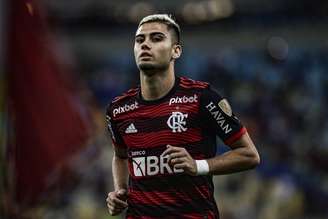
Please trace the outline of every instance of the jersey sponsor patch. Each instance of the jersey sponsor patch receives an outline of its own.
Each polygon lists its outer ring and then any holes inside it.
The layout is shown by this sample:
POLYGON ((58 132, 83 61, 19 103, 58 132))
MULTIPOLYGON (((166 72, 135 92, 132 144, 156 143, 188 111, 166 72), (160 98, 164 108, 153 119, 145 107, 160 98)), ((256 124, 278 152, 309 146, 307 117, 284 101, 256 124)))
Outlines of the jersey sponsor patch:
POLYGON ((169 165, 168 160, 168 156, 145 156, 141 157, 133 157, 132 159, 133 171, 133 176, 137 177, 148 176, 152 176, 160 174, 167 174, 180 173, 184 172, 184 170, 173 167, 173 168, 169 165))
POLYGON ((206 107, 207 109, 216 121, 219 126, 224 133, 227 134, 231 132, 232 130, 232 129, 230 125, 222 112, 213 102, 210 102, 206 107))
POLYGON ((169 102, 169 105, 175 104, 190 103, 194 103, 198 101, 198 97, 195 93, 193 96, 186 96, 178 97, 180 96, 174 97, 172 97, 169 102))
POLYGON ((130 104, 125 104, 124 106, 120 106, 116 108, 113 109, 113 116, 116 117, 116 115, 130 111, 134 110, 138 108, 138 102, 135 101, 134 103, 130 104))
POLYGON ((226 99, 223 99, 219 101, 218 105, 223 112, 227 115, 231 117, 232 115, 232 110, 230 105, 226 99))

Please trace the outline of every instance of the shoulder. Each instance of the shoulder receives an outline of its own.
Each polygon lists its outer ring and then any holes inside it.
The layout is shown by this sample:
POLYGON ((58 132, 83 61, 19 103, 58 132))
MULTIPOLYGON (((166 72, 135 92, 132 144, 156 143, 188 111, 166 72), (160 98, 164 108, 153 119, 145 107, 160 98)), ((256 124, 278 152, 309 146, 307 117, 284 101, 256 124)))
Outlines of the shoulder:
POLYGON ((140 90, 140 88, 138 87, 134 88, 132 88, 118 96, 117 96, 107 105, 106 109, 106 113, 109 114, 113 109, 123 105, 129 103, 134 100, 137 96, 140 90))
POLYGON ((121 95, 116 97, 112 100, 112 104, 119 103, 123 102, 129 99, 130 98, 134 98, 138 93, 140 89, 139 87, 135 87, 137 88, 132 88, 125 92, 121 95))
POLYGON ((187 89, 196 90, 198 94, 199 92, 201 96, 201 97, 206 99, 206 98, 214 96, 218 98, 222 99, 222 97, 220 93, 208 82, 201 81, 195 80, 185 77, 180 77, 180 86, 183 88, 189 90, 187 89))
POLYGON ((210 84, 207 82, 195 80, 185 77, 180 77, 180 86, 187 89, 205 89, 209 88, 210 84))

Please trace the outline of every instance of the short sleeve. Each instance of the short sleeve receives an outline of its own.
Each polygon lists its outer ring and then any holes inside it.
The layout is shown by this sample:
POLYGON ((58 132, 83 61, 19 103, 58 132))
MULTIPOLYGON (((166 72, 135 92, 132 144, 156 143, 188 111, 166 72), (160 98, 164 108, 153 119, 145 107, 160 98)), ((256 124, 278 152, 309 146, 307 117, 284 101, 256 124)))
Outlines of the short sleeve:
POLYGON ((200 106, 200 111, 202 115, 204 126, 208 132, 213 132, 220 137, 222 141, 226 144, 231 144, 240 138, 246 131, 245 127, 241 123, 239 119, 233 113, 230 105, 226 99, 222 97, 219 93, 210 87, 206 88, 201 95, 200 106))
POLYGON ((125 149, 127 148, 117 128, 116 121, 114 120, 113 119, 111 112, 111 108, 109 105, 106 110, 106 116, 107 130, 115 147, 123 148, 125 149))

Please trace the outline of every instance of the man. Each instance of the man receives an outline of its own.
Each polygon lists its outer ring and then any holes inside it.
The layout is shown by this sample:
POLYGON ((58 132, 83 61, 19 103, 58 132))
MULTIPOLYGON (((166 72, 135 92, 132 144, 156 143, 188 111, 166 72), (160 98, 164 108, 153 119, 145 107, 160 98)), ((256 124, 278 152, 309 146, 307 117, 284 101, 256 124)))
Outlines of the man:
POLYGON ((256 149, 246 130, 234 115, 227 101, 211 88, 208 83, 196 81, 183 77, 175 77, 174 66, 175 60, 180 57, 182 50, 180 42, 180 27, 170 16, 163 14, 149 15, 142 19, 139 25, 135 36, 134 53, 136 63, 140 71, 140 87, 133 89, 114 99, 107 109, 107 120, 115 151, 112 163, 114 186, 115 190, 109 193, 106 200, 110 215, 117 215, 127 208, 126 218, 219 218, 217 207, 213 194, 213 189, 212 175, 228 174, 253 168, 259 164, 260 158, 256 149), (216 155, 216 136, 220 137, 226 144, 230 146, 231 150, 221 155, 216 155))

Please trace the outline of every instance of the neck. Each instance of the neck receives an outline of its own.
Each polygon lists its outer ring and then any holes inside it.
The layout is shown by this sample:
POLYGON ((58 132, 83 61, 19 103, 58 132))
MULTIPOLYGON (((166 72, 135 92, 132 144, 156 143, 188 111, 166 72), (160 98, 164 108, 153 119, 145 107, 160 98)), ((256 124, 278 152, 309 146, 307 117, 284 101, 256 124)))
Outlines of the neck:
POLYGON ((175 82, 174 67, 173 65, 170 65, 168 69, 164 71, 154 73, 150 75, 145 74, 144 72, 140 71, 141 94, 144 100, 154 100, 159 99, 167 94, 173 87, 175 82))

